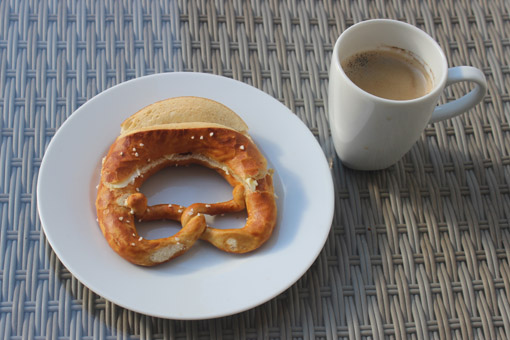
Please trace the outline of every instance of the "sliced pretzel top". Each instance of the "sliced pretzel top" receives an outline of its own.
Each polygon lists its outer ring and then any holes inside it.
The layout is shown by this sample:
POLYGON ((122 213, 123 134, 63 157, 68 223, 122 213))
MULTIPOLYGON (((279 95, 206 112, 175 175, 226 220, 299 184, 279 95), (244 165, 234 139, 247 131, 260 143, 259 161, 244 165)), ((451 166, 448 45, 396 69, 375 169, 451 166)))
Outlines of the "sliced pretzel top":
POLYGON ((208 123, 214 123, 234 129, 242 133, 247 133, 248 127, 244 121, 234 112, 226 106, 213 100, 201 97, 187 96, 166 99, 154 103, 143 108, 124 121, 121 125, 121 135, 129 133, 133 131, 148 127, 173 123, 197 122, 208 123))

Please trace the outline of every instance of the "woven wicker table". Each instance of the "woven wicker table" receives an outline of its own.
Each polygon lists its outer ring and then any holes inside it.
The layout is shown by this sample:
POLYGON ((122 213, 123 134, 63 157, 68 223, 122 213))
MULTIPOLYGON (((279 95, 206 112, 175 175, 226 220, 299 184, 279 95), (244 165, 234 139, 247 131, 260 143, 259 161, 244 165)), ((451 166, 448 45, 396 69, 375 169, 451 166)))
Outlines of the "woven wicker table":
MULTIPOLYGON (((510 4, 508 0, 492 1, 308 1, 143 1, 0 1, 0 339, 258 339, 277 338, 294 339, 381 338, 510 339, 510 66, 510 4), (43 153, 58 128, 84 102, 115 84, 143 75, 177 70, 219 74, 253 85, 282 102, 311 129, 331 164, 335 182, 336 208, 330 235, 316 262, 296 284, 274 299, 246 312, 214 320, 186 321, 159 319, 123 309, 90 291, 63 267, 44 237, 37 211, 35 190, 43 153), (327 119, 328 69, 334 42, 341 32, 352 24, 370 18, 391 18, 409 22, 425 30, 444 47, 450 66, 471 65, 484 70, 490 88, 483 104, 456 118, 428 126, 413 149, 395 166, 381 172, 357 172, 344 168, 334 152, 327 119)), ((450 87, 441 101, 450 100, 469 90, 465 85, 450 87)))

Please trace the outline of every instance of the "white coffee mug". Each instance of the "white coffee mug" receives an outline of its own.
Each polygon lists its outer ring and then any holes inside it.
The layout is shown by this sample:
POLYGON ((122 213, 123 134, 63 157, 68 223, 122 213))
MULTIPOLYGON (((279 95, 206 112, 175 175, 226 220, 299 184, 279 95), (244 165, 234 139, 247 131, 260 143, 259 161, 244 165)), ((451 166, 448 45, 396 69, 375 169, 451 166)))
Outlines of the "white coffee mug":
POLYGON ((466 66, 461 66, 448 69, 446 57, 438 44, 423 31, 412 25, 394 20, 376 19, 358 23, 345 30, 338 39, 334 47, 329 76, 328 105, 330 126, 336 152, 344 165, 351 168, 361 170, 376 170, 386 168, 394 164, 404 156, 417 140, 427 124, 453 117, 472 108, 482 100, 487 90, 487 85, 484 74, 477 68, 466 66), (378 49, 385 46, 400 48, 409 51, 423 61, 424 65, 429 71, 433 83, 431 91, 419 98, 408 100, 391 100, 375 96, 361 89, 350 80, 342 68, 341 62, 352 55, 364 51, 378 49), (475 86, 469 93, 458 99, 443 105, 436 106, 446 85, 464 81, 474 82, 475 86))

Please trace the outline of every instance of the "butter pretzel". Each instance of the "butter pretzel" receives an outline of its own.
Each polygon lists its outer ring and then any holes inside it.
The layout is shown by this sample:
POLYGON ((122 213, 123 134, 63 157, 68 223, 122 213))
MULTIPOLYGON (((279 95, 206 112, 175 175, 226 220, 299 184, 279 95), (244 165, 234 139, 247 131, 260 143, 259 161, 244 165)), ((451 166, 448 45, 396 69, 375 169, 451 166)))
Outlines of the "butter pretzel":
POLYGON ((148 107, 131 117, 123 124, 121 134, 111 146, 103 162, 96 203, 99 225, 111 248, 128 261, 139 265, 150 266, 165 262, 184 253, 200 238, 224 251, 234 253, 245 253, 259 248, 271 235, 276 223, 276 205, 271 172, 267 168, 266 160, 246 132, 244 122, 227 108, 213 101, 192 97, 180 97, 157 103, 160 115, 149 125, 141 117, 154 112, 154 108, 148 107), (147 198, 138 190, 145 180, 164 167, 189 165, 198 164, 215 170, 233 186, 233 197, 231 201, 207 204, 195 203, 187 207, 171 204, 147 205, 147 198), (169 218, 181 222, 183 228, 171 237, 147 241, 137 233, 135 222, 169 218), (245 226, 238 229, 216 229, 206 225, 205 215, 214 215, 245 210, 248 216, 245 226), (184 101, 195 103, 202 109, 194 113, 195 119, 203 119, 200 115, 209 108, 220 109, 212 119, 208 114, 206 122, 189 122, 189 110, 183 115, 170 110, 172 103, 184 101), (231 126, 216 124, 218 120, 231 126), (171 118, 166 112, 172 111, 171 118))

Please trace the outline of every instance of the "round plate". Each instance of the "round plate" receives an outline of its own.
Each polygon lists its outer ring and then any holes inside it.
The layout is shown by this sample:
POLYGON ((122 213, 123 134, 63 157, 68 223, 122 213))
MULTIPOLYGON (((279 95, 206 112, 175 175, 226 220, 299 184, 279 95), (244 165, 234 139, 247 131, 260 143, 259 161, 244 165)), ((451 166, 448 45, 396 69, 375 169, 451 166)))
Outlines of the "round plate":
MULTIPOLYGON (((46 237, 60 260, 74 276, 95 293, 125 308, 153 316, 175 319, 204 319, 229 315, 247 310, 267 301, 281 293, 298 280, 312 264, 323 247, 330 230, 334 208, 334 194, 331 173, 321 148, 307 127, 281 103, 258 89, 228 78, 198 73, 165 73, 135 79, 110 88, 84 104, 69 117, 53 137, 42 161, 37 188, 37 197, 39 213, 46 237), (268 242, 252 253, 241 255, 225 253, 200 240, 187 253, 165 264, 149 268, 134 265, 121 258, 107 244, 96 221, 95 200, 102 159, 119 132, 122 121, 143 107, 159 100, 179 96, 198 96, 213 99, 229 107, 244 119, 250 129, 250 134, 274 170, 275 191, 278 197, 278 219, 275 231, 268 242)), ((186 205, 195 202, 215 202, 231 199, 231 189, 225 181, 211 170, 198 167, 164 170, 148 179, 142 188, 151 203, 176 203, 186 205)), ((177 230, 176 224, 163 222, 139 227, 140 233, 147 238, 169 236, 177 230)), ((230 217, 219 218, 211 222, 216 227, 243 227, 245 215, 234 214, 230 217)))

